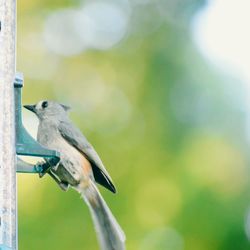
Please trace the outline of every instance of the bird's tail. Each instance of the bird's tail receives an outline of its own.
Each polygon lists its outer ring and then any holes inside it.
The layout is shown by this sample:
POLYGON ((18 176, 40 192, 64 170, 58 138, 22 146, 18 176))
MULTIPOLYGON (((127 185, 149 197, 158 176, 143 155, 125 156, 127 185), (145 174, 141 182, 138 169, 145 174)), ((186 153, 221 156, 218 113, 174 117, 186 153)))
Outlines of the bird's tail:
POLYGON ((89 207, 97 234, 101 249, 104 250, 125 250, 125 235, 123 231, 105 202, 97 188, 93 182, 91 181, 87 187, 81 188, 81 194, 83 198, 89 207))

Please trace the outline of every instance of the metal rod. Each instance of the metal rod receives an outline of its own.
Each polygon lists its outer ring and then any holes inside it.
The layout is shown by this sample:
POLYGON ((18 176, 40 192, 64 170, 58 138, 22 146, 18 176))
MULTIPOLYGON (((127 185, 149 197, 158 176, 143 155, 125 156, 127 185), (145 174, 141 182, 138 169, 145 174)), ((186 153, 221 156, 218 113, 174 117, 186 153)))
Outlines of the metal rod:
POLYGON ((16 193, 16 162, 15 147, 14 112, 14 90, 13 85, 15 74, 15 48, 16 26, 16 0, 0 0, 0 249, 6 249, 17 250, 17 236, 16 229, 17 231, 16 193))
POLYGON ((43 169, 43 165, 39 164, 40 163, 33 165, 35 164, 31 164, 26 162, 19 158, 17 158, 17 172, 20 173, 43 173, 44 167, 43 169))

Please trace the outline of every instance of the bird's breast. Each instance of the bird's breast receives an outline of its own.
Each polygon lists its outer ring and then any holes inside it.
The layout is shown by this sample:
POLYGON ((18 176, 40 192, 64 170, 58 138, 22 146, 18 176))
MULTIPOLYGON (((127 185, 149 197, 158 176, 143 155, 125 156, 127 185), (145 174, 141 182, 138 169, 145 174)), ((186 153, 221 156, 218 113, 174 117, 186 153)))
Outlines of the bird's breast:
POLYGON ((38 141, 43 145, 51 149, 58 151, 60 154, 60 163, 58 167, 52 171, 63 181, 75 186, 81 182, 90 178, 93 176, 91 164, 90 163, 83 154, 70 144, 60 135, 59 136, 56 132, 52 134, 54 135, 50 135, 43 133, 40 137, 38 133, 38 141))

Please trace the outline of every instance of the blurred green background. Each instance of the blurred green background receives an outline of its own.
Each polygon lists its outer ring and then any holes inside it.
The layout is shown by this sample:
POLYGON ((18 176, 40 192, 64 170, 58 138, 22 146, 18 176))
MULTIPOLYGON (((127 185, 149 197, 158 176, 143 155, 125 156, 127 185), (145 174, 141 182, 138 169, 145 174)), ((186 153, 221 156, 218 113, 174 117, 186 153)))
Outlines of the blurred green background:
MULTIPOLYGON (((71 117, 84 133, 102 158, 118 189, 116 196, 100 187, 102 193, 114 214, 127 234, 127 250, 249 250, 250 220, 248 213, 250 203, 249 158, 248 154, 246 96, 244 81, 230 71, 223 70, 205 58, 195 42, 193 32, 196 15, 206 8, 208 3, 204 0, 105 0, 101 1, 61 0, 18 0, 17 70, 24 72, 25 86, 23 90, 23 100, 25 104, 35 103, 42 99, 54 99, 72 107, 71 117)), ((88 209, 77 193, 71 190, 64 194, 48 176, 40 179, 35 175, 20 175, 18 177, 19 250, 42 250, 47 249, 62 250, 99 249, 88 209)), ((37 120, 32 113, 24 111, 24 122, 30 133, 36 134, 37 120)))

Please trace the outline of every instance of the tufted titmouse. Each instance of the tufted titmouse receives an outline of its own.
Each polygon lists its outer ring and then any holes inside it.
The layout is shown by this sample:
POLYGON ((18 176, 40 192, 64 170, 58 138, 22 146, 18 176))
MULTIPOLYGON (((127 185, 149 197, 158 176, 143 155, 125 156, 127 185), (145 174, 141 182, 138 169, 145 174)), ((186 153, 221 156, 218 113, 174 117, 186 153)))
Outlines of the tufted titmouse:
POLYGON ((73 125, 68 116, 67 112, 70 108, 53 101, 41 101, 34 105, 24 105, 25 108, 35 113, 39 119, 39 123, 37 137, 38 142, 49 148, 60 152, 61 159, 58 165, 50 169, 48 173, 55 179, 60 186, 65 192, 70 185, 79 192, 89 207, 97 234, 101 249, 104 250, 121 250, 125 249, 125 234, 117 222, 101 195, 96 186, 96 182, 102 185, 114 193, 117 192, 111 178, 105 168, 100 158, 92 146, 78 129, 73 125))

